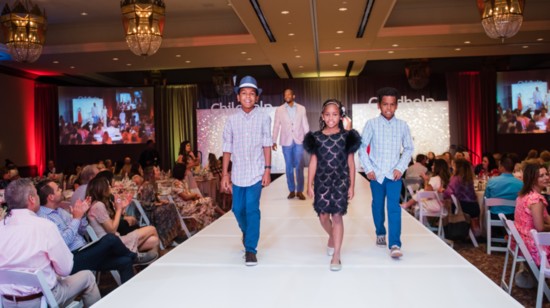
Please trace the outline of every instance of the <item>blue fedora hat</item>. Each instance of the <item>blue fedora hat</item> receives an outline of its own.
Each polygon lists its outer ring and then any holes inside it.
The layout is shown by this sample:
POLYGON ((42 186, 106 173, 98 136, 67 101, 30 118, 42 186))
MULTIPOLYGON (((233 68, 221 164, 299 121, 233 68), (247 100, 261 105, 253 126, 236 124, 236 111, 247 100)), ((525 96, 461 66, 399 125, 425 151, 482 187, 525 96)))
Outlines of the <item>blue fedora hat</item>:
POLYGON ((240 81, 239 85, 235 87, 234 88, 235 93, 238 94, 240 89, 243 88, 247 87, 248 88, 252 88, 256 89, 258 96, 261 95, 262 91, 262 89, 260 88, 258 88, 257 83, 255 78, 251 76, 244 76, 240 81))

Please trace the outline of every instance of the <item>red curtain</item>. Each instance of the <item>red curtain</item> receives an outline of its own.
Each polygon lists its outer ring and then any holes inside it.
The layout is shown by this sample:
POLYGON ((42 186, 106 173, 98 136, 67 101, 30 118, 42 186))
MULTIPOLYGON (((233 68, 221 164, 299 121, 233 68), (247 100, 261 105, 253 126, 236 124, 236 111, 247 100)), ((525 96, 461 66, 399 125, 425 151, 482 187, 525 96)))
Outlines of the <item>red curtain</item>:
POLYGON ((57 139, 59 135, 57 129, 57 109, 56 111, 58 93, 57 86, 45 84, 35 83, 35 113, 34 117, 35 127, 35 154, 38 171, 38 175, 42 175, 46 167, 47 160, 52 159, 55 161, 56 155, 56 151, 57 139))
POLYGON ((481 163, 481 156, 483 152, 482 143, 482 136, 481 115, 482 107, 480 79, 480 72, 459 72, 457 73, 449 73, 447 76, 447 84, 451 130, 450 132, 454 139, 450 142, 455 145, 457 149, 462 149, 469 152, 471 159, 473 165, 481 163))

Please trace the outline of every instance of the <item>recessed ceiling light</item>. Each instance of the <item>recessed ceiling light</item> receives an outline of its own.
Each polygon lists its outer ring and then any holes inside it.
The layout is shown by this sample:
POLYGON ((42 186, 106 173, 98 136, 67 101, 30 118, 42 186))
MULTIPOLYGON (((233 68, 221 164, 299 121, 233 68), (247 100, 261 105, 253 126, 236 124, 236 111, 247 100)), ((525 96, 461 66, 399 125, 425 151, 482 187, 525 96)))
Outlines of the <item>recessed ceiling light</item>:
POLYGON ((246 51, 242 51, 241 54, 244 55, 248 53, 246 51))
POLYGON ((339 30, 335 33, 340 34, 344 33, 344 31, 343 30, 339 30))
POLYGON ((51 63, 58 64, 59 62, 60 61, 55 60, 51 63))
POLYGON ((336 46, 335 49, 338 50, 342 48, 340 46, 336 46))
POLYGON ((288 36, 294 36, 296 34, 292 33, 288 33, 288 36))
POLYGON ((544 40, 544 38, 537 38, 537 42, 538 40, 539 42, 544 40))
POLYGON ((305 66, 301 65, 300 64, 299 68, 303 68, 305 66))
POLYGON ((345 4, 343 5, 347 4, 347 1, 342 1, 342 4, 345 4))
POLYGON ((470 41, 466 40, 468 41, 464 41, 464 44, 469 44, 472 42, 470 41))
POLYGON ((523 45, 522 48, 525 49, 529 48, 529 46, 527 45, 523 45))
POLYGON ((184 62, 188 64, 192 62, 190 60, 186 60, 186 61, 184 62))
POLYGON ((300 51, 296 48, 292 51, 296 52, 300 51))
POLYGON ((333 64, 334 67, 337 67, 339 65, 337 64, 333 64))
POLYGON ((286 10, 282 11, 281 10, 281 14, 286 15, 290 13, 290 11, 286 10))
POLYGON ((127 63, 126 66, 132 66, 132 64, 131 63, 127 63))
POLYGON ((250 58, 245 59, 248 61, 251 61, 253 59, 249 57, 250 58))
POLYGON ((86 12, 81 12, 81 16, 86 16, 89 14, 86 12))
POLYGON ((392 47, 399 47, 399 45, 397 44, 392 44, 392 47))
POLYGON ((288 25, 292 25, 292 22, 288 22, 288 25))
POLYGON ((70 69, 75 69, 75 66, 70 66, 70 69))
POLYGON ((181 58, 181 56, 182 55, 178 54, 174 57, 181 58))
POLYGON ((349 10, 345 7, 342 7, 338 9, 339 11, 343 12, 349 10))
POLYGON ((120 59, 118 58, 114 57, 116 58, 111 59, 114 61, 118 61, 120 59))
POLYGON ((301 56, 299 55, 294 56, 297 58, 301 58, 301 56))
POLYGON ((395 51, 392 50, 388 51, 388 54, 393 54, 394 52, 395 51))
POLYGON ((453 50, 457 51, 461 51, 461 48, 456 48, 453 50))
POLYGON ((340 54, 338 53, 334 53, 334 56, 340 56, 340 54))

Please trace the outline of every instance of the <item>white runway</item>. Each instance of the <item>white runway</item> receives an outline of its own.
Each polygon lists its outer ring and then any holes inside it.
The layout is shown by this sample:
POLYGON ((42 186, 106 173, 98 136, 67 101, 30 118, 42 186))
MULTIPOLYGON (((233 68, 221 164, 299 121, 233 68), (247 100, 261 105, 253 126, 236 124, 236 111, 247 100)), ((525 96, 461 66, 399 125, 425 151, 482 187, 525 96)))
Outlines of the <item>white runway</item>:
POLYGON ((403 212, 402 238, 404 255, 400 261, 391 259, 387 248, 376 247, 374 227, 370 208, 371 195, 368 183, 360 174, 356 178, 356 194, 344 219, 345 234, 341 257, 343 268, 340 272, 329 272, 330 257, 326 255, 327 235, 321 227, 312 206, 312 200, 287 200, 286 180, 284 174, 262 192, 261 207, 261 236, 258 248, 258 265, 250 268, 244 265, 240 231, 232 213, 227 214, 158 260, 127 283, 113 291, 93 307, 233 307, 237 308, 260 307, 447 307, 522 307, 519 303, 477 269, 420 224, 411 216, 403 212))

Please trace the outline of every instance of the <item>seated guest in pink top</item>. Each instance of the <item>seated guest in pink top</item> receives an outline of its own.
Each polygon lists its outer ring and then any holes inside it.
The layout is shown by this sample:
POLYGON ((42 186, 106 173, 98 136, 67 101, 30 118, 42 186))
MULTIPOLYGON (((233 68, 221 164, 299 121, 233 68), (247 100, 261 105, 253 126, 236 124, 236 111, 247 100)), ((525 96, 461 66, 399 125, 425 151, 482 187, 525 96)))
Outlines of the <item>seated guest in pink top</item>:
POLYGON ((305 107, 295 102, 295 96, 294 91, 287 88, 284 92, 284 103, 278 107, 275 112, 273 131, 273 141, 272 150, 277 151, 277 141, 280 133, 280 142, 282 149, 286 167, 287 186, 290 192, 287 198, 290 199, 297 197, 301 200, 306 200, 303 193, 304 183, 303 144, 304 136, 309 131, 309 127, 305 107))
MULTIPOLYGON (((535 244, 530 232, 531 229, 535 229, 539 232, 546 232, 550 231, 550 218, 546 208, 548 204, 544 196, 541 195, 541 191, 549 184, 549 179, 548 170, 538 163, 530 163, 525 166, 523 173, 523 186, 516 201, 515 218, 514 223, 526 246, 537 265, 540 265, 540 258, 535 244)), ((550 247, 545 247, 547 255, 550 256, 550 247)))
MULTIPOLYGON (((95 281, 95 277, 89 269, 81 271, 69 276, 73 267, 73 256, 61 236, 55 224, 46 219, 38 217, 36 213, 40 207, 39 198, 32 182, 27 179, 18 179, 9 184, 5 192, 5 199, 8 205, 8 214, 0 224, 0 269, 14 270, 30 272, 41 270, 58 304, 63 307, 70 303, 77 296, 81 296, 85 307, 89 307, 100 299, 100 294, 95 281)), ((40 306, 41 291, 38 289, 18 286, 14 280, 14 284, 0 284, 2 307, 36 307, 40 306)))

